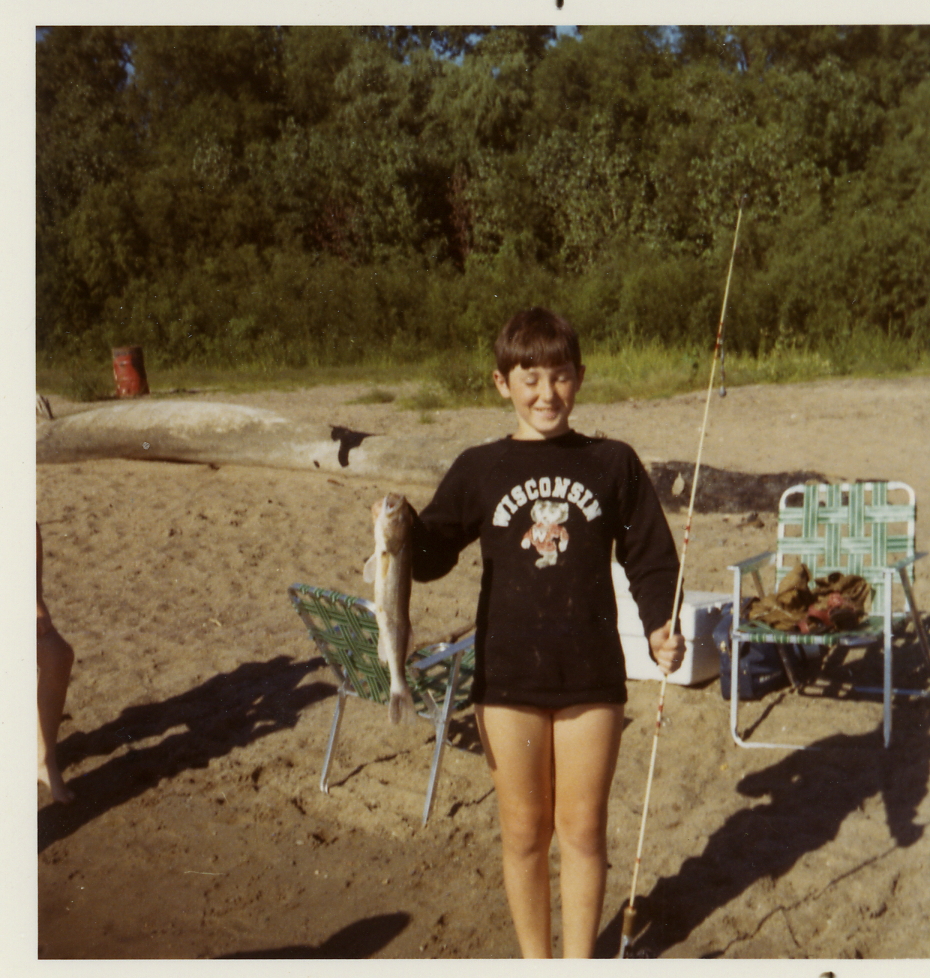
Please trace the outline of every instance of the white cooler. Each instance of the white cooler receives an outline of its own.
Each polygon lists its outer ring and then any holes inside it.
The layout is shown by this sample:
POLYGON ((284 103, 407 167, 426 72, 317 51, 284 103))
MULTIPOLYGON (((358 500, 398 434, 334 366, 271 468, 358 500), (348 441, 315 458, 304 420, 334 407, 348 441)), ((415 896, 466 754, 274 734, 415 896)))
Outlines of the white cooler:
MULTIPOLYGON (((730 610, 733 596, 721 593, 684 590, 679 615, 682 633, 686 641, 686 649, 683 662, 679 669, 668 676, 668 682, 686 686, 699 683, 719 675, 719 653, 713 644, 712 632, 722 616, 730 610)), ((629 591, 629 585, 623 568, 615 559, 611 564, 618 610, 618 628, 625 657, 627 676, 632 679, 653 679, 661 681, 662 673, 649 654, 648 643, 637 605, 629 591)))

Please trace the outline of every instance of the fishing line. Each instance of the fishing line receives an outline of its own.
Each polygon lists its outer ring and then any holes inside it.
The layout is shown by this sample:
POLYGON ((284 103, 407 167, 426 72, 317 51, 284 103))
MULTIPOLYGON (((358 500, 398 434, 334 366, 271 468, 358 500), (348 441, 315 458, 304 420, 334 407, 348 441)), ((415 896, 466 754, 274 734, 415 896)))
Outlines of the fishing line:
MULTIPOLYGON (((740 199, 739 206, 721 313, 717 332, 697 455, 685 528, 671 621, 673 631, 679 614, 686 556, 689 542, 700 467, 718 358, 722 366, 723 332, 744 199, 740 199)), ((630 899, 623 912, 623 919, 620 958, 625 957, 626 949, 635 931, 636 908, 635 903, 638 876, 641 863, 650 796, 653 781, 659 734, 661 728, 667 682, 667 675, 663 672, 662 677, 639 836, 633 871, 630 899)), ((725 396, 725 386, 722 384, 720 394, 725 396)))

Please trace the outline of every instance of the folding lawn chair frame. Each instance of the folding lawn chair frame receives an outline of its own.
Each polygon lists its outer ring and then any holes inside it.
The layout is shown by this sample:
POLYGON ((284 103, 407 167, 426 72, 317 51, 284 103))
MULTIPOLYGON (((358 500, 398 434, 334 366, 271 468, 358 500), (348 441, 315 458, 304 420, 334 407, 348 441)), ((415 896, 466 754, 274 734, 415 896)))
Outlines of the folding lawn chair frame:
MULTIPOLYGON (((377 658, 378 628, 373 604, 367 600, 320 587, 294 583, 288 590, 289 596, 316 646, 338 679, 337 701, 326 750, 320 782, 320 790, 328 794, 330 772, 348 695, 386 705, 390 697, 390 679, 388 668, 377 658)), ((407 677, 418 715, 434 724, 435 744, 421 823, 426 824, 431 812, 452 712, 466 703, 474 668, 474 636, 463 637, 474 625, 450 635, 448 640, 434 643, 411 653, 406 663, 407 677)))
MULTIPOLYGON (((883 743, 889 747, 892 727, 891 706, 894 695, 928 697, 930 690, 895 689, 892 684, 893 632, 910 614, 926 659, 930 666, 930 645, 913 597, 914 563, 926 554, 915 551, 916 505, 914 489, 902 482, 870 482, 860 483, 794 485, 783 492, 779 506, 777 549, 728 567, 734 573, 730 708, 731 733, 737 746, 746 747, 803 749, 803 745, 747 742, 738 733, 738 652, 743 642, 768 642, 780 645, 866 646, 883 641, 883 687, 854 687, 858 692, 883 693, 883 743), (759 571, 775 563, 775 589, 798 561, 807 565, 813 577, 825 576, 835 571, 862 576, 872 587, 872 615, 856 630, 815 635, 787 632, 741 618, 743 576, 751 576, 760 596, 765 595, 759 571), (894 612, 892 602, 896 576, 903 591, 902 609, 894 612), (904 503, 889 503, 889 495, 906 497, 904 503)), ((786 655, 781 658, 792 687, 799 688, 786 655)))

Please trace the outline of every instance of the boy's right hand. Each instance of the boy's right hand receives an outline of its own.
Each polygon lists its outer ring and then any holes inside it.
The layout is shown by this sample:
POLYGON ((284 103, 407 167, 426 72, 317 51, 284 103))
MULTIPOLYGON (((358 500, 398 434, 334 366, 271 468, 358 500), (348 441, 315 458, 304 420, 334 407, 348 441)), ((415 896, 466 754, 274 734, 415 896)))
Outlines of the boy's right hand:
POLYGON ((671 635, 671 620, 649 635, 649 643, 653 658, 661 671, 667 675, 674 672, 681 666, 685 652, 685 641, 683 636, 679 634, 671 635))

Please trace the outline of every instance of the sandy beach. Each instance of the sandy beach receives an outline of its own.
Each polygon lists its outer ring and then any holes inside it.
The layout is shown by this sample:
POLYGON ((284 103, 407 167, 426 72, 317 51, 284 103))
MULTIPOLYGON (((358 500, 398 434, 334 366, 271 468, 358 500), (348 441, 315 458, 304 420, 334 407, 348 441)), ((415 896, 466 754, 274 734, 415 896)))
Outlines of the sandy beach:
MULTIPOLYGON (((502 885, 495 800, 470 707, 456 714, 433 817, 423 828, 420 816, 433 744, 430 724, 389 727, 384 709, 351 700, 327 796, 317 786, 335 701, 335 682, 288 601, 287 586, 298 581, 371 597, 361 571, 371 548, 370 504, 387 490, 402 491, 419 509, 435 488, 400 471, 368 476, 257 466, 113 460, 37 466, 37 515, 45 542, 45 593, 55 624, 74 647, 76 660, 59 741, 59 763, 78 800, 64 807, 38 786, 39 959, 244 958, 510 958, 519 956, 502 885)), ((715 679, 694 687, 669 686, 639 886, 643 930, 635 946, 641 957, 873 959, 930 957, 929 702, 896 702, 892 748, 881 747, 881 704, 876 698, 775 694, 740 708, 744 723, 758 740, 785 737, 822 748, 816 751, 740 750, 729 737, 727 705, 715 679)), ((735 388, 713 402, 702 461, 710 467, 751 475, 811 470, 836 479, 898 479, 913 485, 918 497, 918 548, 930 545, 930 377, 735 388)), ((350 403, 370 388, 359 385, 237 395, 203 393, 182 396, 262 408, 295 422, 342 427, 407 442, 413 452, 434 453, 511 433, 512 411, 492 408, 420 413, 385 404, 350 403)), ((659 683, 631 680, 624 738, 610 804, 608 889, 597 954, 616 957, 640 823, 659 683)), ((631 443, 647 464, 694 461, 704 407, 701 393, 665 399, 577 407, 573 425, 631 443)), ((711 511, 696 514, 685 579, 688 589, 731 592, 730 564, 775 545, 775 513, 757 508, 740 512, 711 511)), ((427 637, 472 619, 481 567, 476 546, 443 581, 415 586, 411 612, 416 636, 427 637)), ((906 637, 896 664, 900 685, 929 683, 914 642, 906 637)), ((918 562, 916 598, 930 613, 930 562, 918 562)), ((881 656, 869 654, 855 668, 879 681, 881 656)), ((669 525, 681 541, 685 511, 669 506, 669 525)), ((56 418, 85 408, 51 397, 56 418)))

